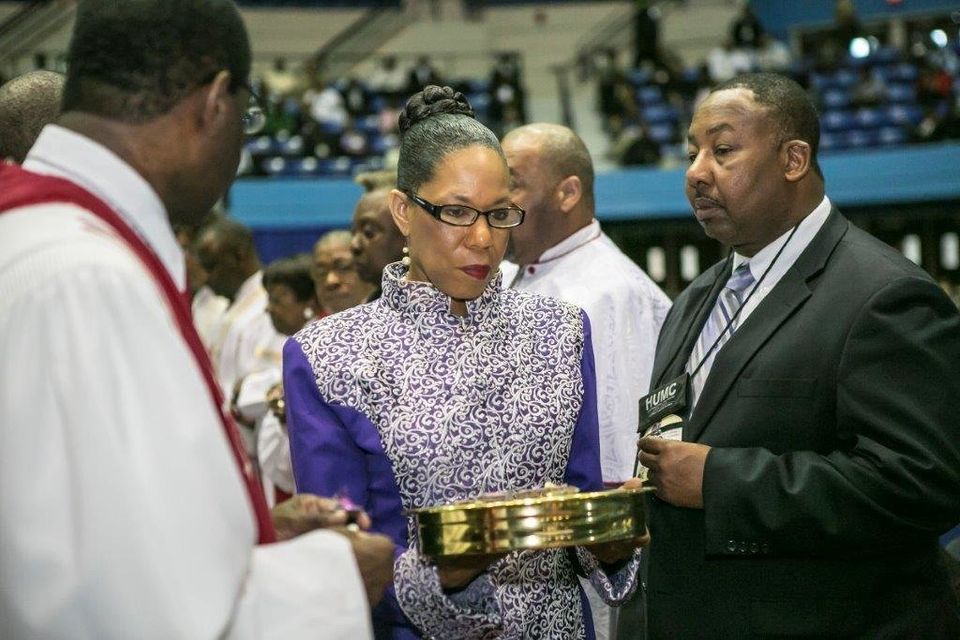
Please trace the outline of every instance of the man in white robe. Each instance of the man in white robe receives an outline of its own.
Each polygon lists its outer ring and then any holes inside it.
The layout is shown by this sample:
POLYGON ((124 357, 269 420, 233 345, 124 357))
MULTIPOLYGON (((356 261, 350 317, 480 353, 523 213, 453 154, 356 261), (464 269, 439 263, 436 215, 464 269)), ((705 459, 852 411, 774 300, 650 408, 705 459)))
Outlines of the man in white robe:
MULTIPOLYGON (((638 402, 648 389, 659 330, 671 303, 662 290, 605 235, 594 216, 593 169, 591 158, 581 139, 567 127, 547 124, 531 124, 512 130, 502 142, 511 172, 513 200, 527 211, 523 223, 512 231, 507 260, 501 265, 504 285, 558 298, 584 308, 591 322, 596 365, 602 473, 606 484, 617 487, 632 476, 637 440, 638 402)), ((609 638, 610 610, 591 588, 587 588, 598 639, 609 638)))
MULTIPOLYGON (((245 30, 236 8, 227 0, 141 0, 121 3, 89 0, 79 6, 70 50, 63 116, 43 132, 21 168, 0 166, 0 451, 0 638, 369 638, 368 599, 376 602, 392 570, 392 543, 374 536, 315 531, 276 544, 256 545, 258 522, 262 539, 270 520, 253 519, 257 496, 244 490, 248 470, 237 467, 236 437, 222 418, 199 341, 173 301, 186 287, 183 257, 170 224, 206 211, 228 186, 239 160, 250 57, 245 30), (80 199, 50 199, 56 184, 80 199)), ((277 514, 285 539, 305 530, 310 522, 290 510, 277 514)), ((333 515, 314 513, 316 523, 338 521, 333 515)))

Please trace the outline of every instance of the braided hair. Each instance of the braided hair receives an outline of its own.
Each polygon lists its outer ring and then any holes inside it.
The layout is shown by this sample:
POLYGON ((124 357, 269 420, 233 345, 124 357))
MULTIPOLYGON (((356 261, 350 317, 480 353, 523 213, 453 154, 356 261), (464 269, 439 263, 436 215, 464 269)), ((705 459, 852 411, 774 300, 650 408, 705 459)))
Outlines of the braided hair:
POLYGON ((507 163, 499 142, 495 134, 477 120, 473 110, 463 94, 447 86, 429 85, 409 99, 399 117, 400 145, 397 184, 401 190, 417 191, 422 184, 431 181, 438 164, 451 152, 477 145, 494 150, 507 163))

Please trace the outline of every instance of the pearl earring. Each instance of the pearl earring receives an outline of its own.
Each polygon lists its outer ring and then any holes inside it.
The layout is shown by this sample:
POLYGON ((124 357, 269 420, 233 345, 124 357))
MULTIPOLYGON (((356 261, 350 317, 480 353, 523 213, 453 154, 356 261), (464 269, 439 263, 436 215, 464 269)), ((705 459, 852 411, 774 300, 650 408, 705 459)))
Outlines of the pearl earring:
POLYGON ((310 307, 306 307, 303 313, 305 320, 309 320, 313 318, 314 316, 314 310, 310 307))
POLYGON ((401 262, 405 267, 409 267, 411 263, 411 259, 409 255, 409 248, 405 245, 402 249, 403 256, 401 262))

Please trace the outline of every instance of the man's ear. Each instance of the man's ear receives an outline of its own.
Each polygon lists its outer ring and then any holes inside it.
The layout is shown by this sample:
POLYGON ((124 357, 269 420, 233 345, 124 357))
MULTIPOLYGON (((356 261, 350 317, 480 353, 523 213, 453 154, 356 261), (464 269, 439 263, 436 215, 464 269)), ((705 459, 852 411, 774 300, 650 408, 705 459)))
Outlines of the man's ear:
POLYGON ((233 97, 230 91, 231 75, 228 71, 222 71, 217 74, 212 82, 207 85, 203 98, 199 116, 201 127, 208 130, 212 127, 214 131, 220 119, 227 117, 230 112, 229 105, 233 97))
POLYGON ((395 224, 405 238, 409 235, 410 223, 409 219, 410 209, 410 203, 406 195, 398 189, 394 189, 390 192, 388 201, 391 215, 395 224))
POLYGON ((801 140, 790 140, 784 143, 783 159, 784 173, 785 179, 789 182, 797 182, 806 176, 811 169, 812 163, 812 150, 809 144, 801 140))
POLYGON ((579 176, 569 176, 561 180, 557 187, 557 192, 559 199, 559 204, 560 210, 566 213, 572 210, 581 201, 583 194, 583 187, 579 176))

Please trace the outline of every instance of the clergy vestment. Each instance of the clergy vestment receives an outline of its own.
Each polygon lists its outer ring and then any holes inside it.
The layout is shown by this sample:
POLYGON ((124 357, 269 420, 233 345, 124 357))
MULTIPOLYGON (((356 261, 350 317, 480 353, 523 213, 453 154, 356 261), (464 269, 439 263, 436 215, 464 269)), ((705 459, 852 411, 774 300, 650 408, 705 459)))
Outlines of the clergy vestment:
MULTIPOLYGON (((130 247, 103 219, 77 204, 55 201, 12 208, 0 214, 0 447, 5 458, 0 475, 0 638, 316 638, 320 628, 331 638, 370 637, 364 589, 347 541, 333 532, 316 532, 285 543, 257 546, 251 504, 202 371, 154 277, 130 247)), ((57 126, 47 126, 23 166, 34 174, 64 178, 113 210, 125 226, 142 241, 179 290, 185 289, 185 263, 160 199, 147 182, 119 157, 90 139, 57 126)), ((11 168, 0 169, 0 200, 9 192, 11 168)))
POLYGON ((442 591, 436 568, 418 553, 412 521, 404 510, 474 498, 485 493, 544 487, 545 483, 570 484, 589 491, 601 488, 593 365, 588 321, 574 305, 515 291, 500 291, 499 274, 477 300, 468 301, 465 317, 450 314, 450 298, 428 283, 405 281, 405 267, 395 262, 384 270, 382 297, 308 325, 287 342, 284 352, 284 384, 294 472, 298 490, 337 492, 363 507, 371 516, 375 529, 390 536, 398 547, 394 585, 375 614, 391 638, 433 637, 466 640, 492 637, 568 640, 592 636, 592 628, 582 622, 588 609, 575 574, 577 564, 611 603, 624 600, 634 588, 639 554, 612 575, 606 575, 586 549, 515 552, 507 555, 456 595, 442 591))
POLYGON ((502 266, 504 283, 520 290, 554 297, 581 307, 590 319, 596 363, 597 392, 599 413, 601 459, 604 481, 618 485, 632 476, 636 448, 639 399, 647 393, 659 329, 670 307, 670 301, 660 288, 603 233, 598 222, 594 221, 545 252, 533 266, 506 263, 502 266))

